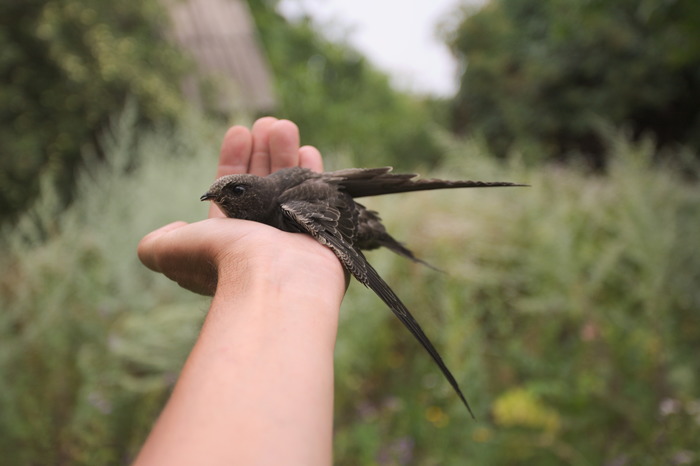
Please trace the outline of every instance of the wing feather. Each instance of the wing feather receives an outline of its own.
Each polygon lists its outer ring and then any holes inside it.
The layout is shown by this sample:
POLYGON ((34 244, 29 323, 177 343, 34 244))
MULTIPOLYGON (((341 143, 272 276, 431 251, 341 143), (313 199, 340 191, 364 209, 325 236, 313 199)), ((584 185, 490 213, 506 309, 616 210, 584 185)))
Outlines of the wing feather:
POLYGON ((336 209, 331 215, 327 205, 325 211, 319 212, 319 206, 302 201, 289 201, 281 205, 284 216, 291 222, 333 251, 348 271, 360 282, 374 291, 385 303, 421 344, 439 367, 445 377, 456 392, 473 417, 473 413, 457 382, 437 351, 418 323, 403 303, 373 267, 369 263, 359 249, 355 248, 352 244, 352 237, 346 237, 338 226, 338 219, 343 217, 342 213, 336 209))
POLYGON ((414 174, 397 174, 391 173, 391 166, 382 168, 362 169, 347 169, 324 173, 323 176, 328 182, 336 184, 354 198, 378 195, 416 191, 455 188, 476 188, 522 186, 526 185, 508 182, 489 182, 469 180, 457 180, 423 179, 414 174))

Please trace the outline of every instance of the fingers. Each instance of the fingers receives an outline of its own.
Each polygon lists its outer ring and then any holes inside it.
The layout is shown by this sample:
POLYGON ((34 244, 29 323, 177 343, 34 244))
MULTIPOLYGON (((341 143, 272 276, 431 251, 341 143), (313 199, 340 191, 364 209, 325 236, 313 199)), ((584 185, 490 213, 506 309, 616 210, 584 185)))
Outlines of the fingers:
POLYGON ((183 222, 174 222, 158 229, 145 236, 139 243, 137 250, 138 256, 142 263, 150 269, 166 276, 188 290, 201 294, 212 295, 215 290, 218 278, 217 265, 214 254, 214 250, 216 245, 212 238, 217 236, 216 223, 212 224, 212 220, 190 224, 183 222))
POLYGON ((303 146, 298 150, 299 156, 299 166, 309 169, 316 172, 323 172, 323 163, 322 156, 320 152, 316 147, 312 146, 303 146))
POLYGON ((271 160, 269 140, 270 140, 270 132, 272 127, 278 120, 272 117, 265 117, 257 120, 252 127, 253 146, 248 169, 248 173, 260 176, 265 176, 271 173, 270 170, 271 160))
POLYGON ((270 127, 269 142, 269 147, 271 156, 270 165, 270 171, 271 173, 283 168, 299 166, 300 150, 299 146, 300 142, 299 130, 296 124, 288 120, 279 120, 270 127))
MULTIPOLYGON (((296 124, 288 120, 271 117, 264 117, 257 120, 250 130, 242 126, 234 126, 227 131, 222 145, 217 172, 217 178, 226 175, 240 173, 249 173, 261 176, 265 176, 282 168, 299 166, 320 172, 324 169, 320 152, 313 146, 299 147, 300 143, 299 129, 296 124)), ((209 216, 222 216, 221 212, 213 204, 209 216)))
MULTIPOLYGON (((225 134, 220 153, 219 161, 216 173, 216 178, 232 174, 239 174, 247 172, 250 161, 253 144, 253 138, 250 131, 246 127, 240 126, 233 126, 225 134)), ((225 217, 219 208, 212 202, 210 204, 208 218, 225 217)))
POLYGON ((251 155, 251 151, 253 144, 253 138, 249 130, 242 126, 233 126, 227 131, 222 144, 216 178, 227 175, 234 174, 247 173, 251 155))

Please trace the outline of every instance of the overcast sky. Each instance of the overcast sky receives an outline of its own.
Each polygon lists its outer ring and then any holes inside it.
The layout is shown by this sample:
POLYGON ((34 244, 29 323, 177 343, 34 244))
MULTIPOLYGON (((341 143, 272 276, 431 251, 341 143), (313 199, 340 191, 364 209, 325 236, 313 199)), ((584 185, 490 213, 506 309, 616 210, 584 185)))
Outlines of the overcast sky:
POLYGON ((305 13, 311 16, 331 38, 343 38, 352 44, 378 67, 388 73, 397 87, 407 90, 444 96, 453 95, 457 88, 456 64, 447 48, 440 40, 437 34, 437 27, 440 22, 455 16, 451 15, 464 0, 281 0, 280 11, 290 18, 305 13))

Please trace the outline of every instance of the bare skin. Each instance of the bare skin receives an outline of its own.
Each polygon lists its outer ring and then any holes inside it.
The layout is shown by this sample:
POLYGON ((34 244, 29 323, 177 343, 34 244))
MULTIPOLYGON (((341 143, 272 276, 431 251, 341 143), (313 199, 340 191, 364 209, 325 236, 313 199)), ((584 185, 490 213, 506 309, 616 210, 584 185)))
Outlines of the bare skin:
MULTIPOLYGON (((313 465, 330 464, 332 460, 333 359, 339 311, 346 284, 343 268, 332 252, 307 235, 287 233, 259 223, 226 218, 212 203, 208 219, 197 223, 173 222, 145 236, 138 246, 139 257, 146 266, 169 277, 185 288, 200 293, 213 294, 212 303, 199 337, 181 373, 172 395, 135 461, 138 466, 152 464, 185 465, 198 464, 313 465)), ((292 122, 268 117, 257 120, 251 130, 241 126, 232 127, 225 135, 216 177, 238 173, 250 173, 263 176, 281 168, 296 166, 322 171, 321 153, 312 146, 299 147, 299 131, 292 122)))

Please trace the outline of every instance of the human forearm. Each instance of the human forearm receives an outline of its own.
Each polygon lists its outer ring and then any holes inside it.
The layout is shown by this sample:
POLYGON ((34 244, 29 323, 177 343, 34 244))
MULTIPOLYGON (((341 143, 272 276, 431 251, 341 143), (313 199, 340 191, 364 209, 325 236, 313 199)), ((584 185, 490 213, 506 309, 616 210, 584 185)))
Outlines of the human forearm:
MULTIPOLYGON (((177 282, 182 287, 201 294, 215 295, 203 329, 183 369, 172 396, 136 460, 136 464, 235 464, 239 465, 258 464, 329 464, 331 460, 331 442, 333 371, 332 360, 339 308, 345 286, 342 266, 331 252, 306 235, 289 234, 261 224, 224 218, 216 206, 212 205, 209 219, 197 223, 174 222, 146 235, 139 244, 138 255, 145 265, 177 282)), ((298 128, 291 122, 268 117, 257 120, 251 129, 233 126, 224 137, 216 177, 237 173, 250 173, 263 176, 281 168, 298 166, 322 172, 321 154, 312 146, 299 147, 298 128)))
MULTIPOLYGON (((342 277, 336 258, 311 256, 315 263, 306 262, 303 267, 290 268, 298 258, 292 254, 276 254, 275 264, 261 260, 255 261, 255 270, 245 270, 245 281, 228 282, 225 277, 231 271, 225 264, 219 274, 221 280, 200 336, 184 368, 171 398, 139 457, 138 464, 203 464, 203 458, 218 464, 330 464, 331 456, 333 389, 333 352, 340 300, 342 296, 342 279, 328 280, 329 275, 342 277), (268 264, 266 268, 256 266, 262 263, 268 264)), ((230 264, 232 269, 242 264, 230 264)))

